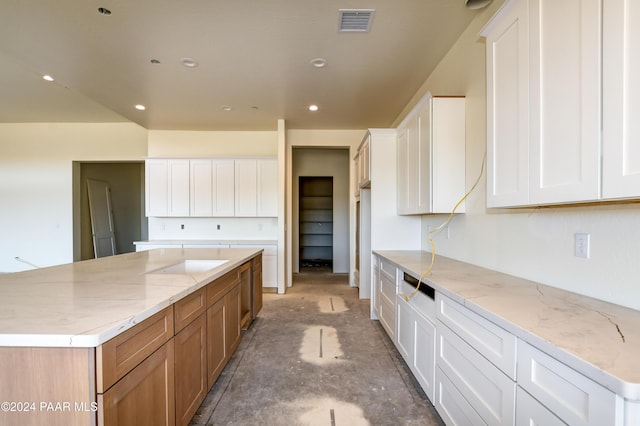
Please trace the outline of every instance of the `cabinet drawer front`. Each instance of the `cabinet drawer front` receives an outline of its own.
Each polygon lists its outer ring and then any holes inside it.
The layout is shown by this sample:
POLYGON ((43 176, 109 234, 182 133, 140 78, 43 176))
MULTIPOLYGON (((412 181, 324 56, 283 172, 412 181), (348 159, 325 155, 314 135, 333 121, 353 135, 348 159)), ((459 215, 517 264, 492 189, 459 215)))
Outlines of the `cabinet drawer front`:
POLYGON ((381 323, 393 341, 395 341, 395 319, 396 321, 395 303, 390 302, 386 298, 382 298, 380 302, 379 309, 379 319, 381 323))
POLYGON ((235 285, 239 283, 240 279, 239 269, 237 268, 226 274, 207 285, 206 289, 207 307, 211 306, 219 300, 235 285))
POLYGON ((203 288, 195 292, 180 300, 174 304, 175 318, 175 331, 176 333, 181 330, 205 311, 206 307, 206 289, 203 288))
POLYGON ((517 406, 516 415, 516 425, 519 426, 537 425, 554 426, 562 426, 567 424, 563 422, 544 406, 525 391, 518 385, 516 393, 516 402, 517 406))
POLYGON ((565 422, 574 425, 596 425, 615 424, 617 403, 615 394, 562 363, 521 340, 518 345, 518 384, 530 394, 565 422))
POLYGON ((516 366, 516 340, 515 336, 461 305, 437 292, 436 298, 437 308, 437 318, 440 320, 513 380, 515 380, 516 366))
POLYGON ((387 276, 381 274, 381 285, 380 289, 381 295, 385 298, 391 303, 395 304, 396 296, 396 287, 395 282, 389 280, 387 276))
POLYGON ((447 327, 440 322, 437 326, 437 340, 436 363, 472 407, 488 424, 499 425, 512 425, 514 420, 515 400, 515 382, 508 377, 447 327))
POLYGON ((172 305, 106 342, 97 348, 96 352, 97 362, 97 392, 102 393, 135 367, 174 336, 174 313, 172 305))
POLYGON ((478 414, 446 376, 437 366, 435 370, 436 392, 435 407, 445 424, 458 425, 480 426, 487 424, 478 414))
POLYGON ((385 277, 391 282, 395 285, 396 281, 396 265, 384 259, 380 259, 380 270, 381 276, 385 277))

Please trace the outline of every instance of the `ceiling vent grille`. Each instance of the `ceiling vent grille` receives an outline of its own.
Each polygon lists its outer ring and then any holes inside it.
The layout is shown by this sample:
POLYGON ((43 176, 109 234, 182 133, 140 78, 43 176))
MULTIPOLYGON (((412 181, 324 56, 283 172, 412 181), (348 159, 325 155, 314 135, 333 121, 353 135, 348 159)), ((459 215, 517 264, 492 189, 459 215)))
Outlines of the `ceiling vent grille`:
POLYGON ((339 9, 339 19, 338 32, 369 32, 370 30, 371 24, 375 10, 371 9, 351 10, 353 9, 339 9))

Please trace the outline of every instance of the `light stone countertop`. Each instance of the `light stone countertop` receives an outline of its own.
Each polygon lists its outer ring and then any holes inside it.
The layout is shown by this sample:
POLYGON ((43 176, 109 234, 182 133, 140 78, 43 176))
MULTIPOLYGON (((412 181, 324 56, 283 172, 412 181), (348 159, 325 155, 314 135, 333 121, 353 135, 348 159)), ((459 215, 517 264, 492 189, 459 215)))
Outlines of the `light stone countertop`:
POLYGON ((96 347, 129 328, 158 312, 261 253, 262 249, 248 248, 175 249, 171 248, 130 253, 27 271, 0 275, 0 346, 79 347, 96 347), (228 262, 207 271, 183 274, 147 273, 191 259, 224 259, 228 262))
MULTIPOLYGON (((458 261, 437 255, 431 274, 424 280, 436 290, 460 303, 480 315, 616 393, 630 400, 640 400, 640 311, 635 310, 458 261)), ((412 276, 419 278, 431 262, 431 253, 416 251, 373 251, 378 255, 390 261, 412 276)))
POLYGON ((277 244, 277 240, 223 240, 225 239, 217 240, 205 240, 183 239, 175 239, 171 240, 151 240, 135 241, 133 245, 144 245, 167 244, 167 245, 174 244, 184 244, 197 245, 218 244, 241 245, 272 245, 277 244))

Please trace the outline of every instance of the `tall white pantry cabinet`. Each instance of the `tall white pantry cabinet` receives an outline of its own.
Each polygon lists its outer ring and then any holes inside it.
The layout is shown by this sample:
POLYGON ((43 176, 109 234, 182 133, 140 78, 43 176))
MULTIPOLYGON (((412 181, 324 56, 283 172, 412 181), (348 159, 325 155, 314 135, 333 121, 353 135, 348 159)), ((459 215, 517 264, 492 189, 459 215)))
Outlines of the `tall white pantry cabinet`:
POLYGON ((640 114, 640 40, 639 35, 640 12, 637 2, 618 0, 509 0, 480 33, 487 39, 487 132, 488 156, 487 207, 504 207, 572 203, 640 197, 640 148, 636 142, 640 134, 640 124, 630 118, 640 114))

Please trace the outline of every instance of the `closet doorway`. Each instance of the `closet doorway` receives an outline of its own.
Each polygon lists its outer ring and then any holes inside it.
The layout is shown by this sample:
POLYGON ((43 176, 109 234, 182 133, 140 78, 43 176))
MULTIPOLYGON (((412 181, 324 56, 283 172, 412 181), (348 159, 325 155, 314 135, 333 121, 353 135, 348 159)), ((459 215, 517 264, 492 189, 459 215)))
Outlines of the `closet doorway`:
POLYGON ((299 270, 311 268, 327 269, 332 270, 333 264, 333 176, 300 176, 299 182, 299 270))

